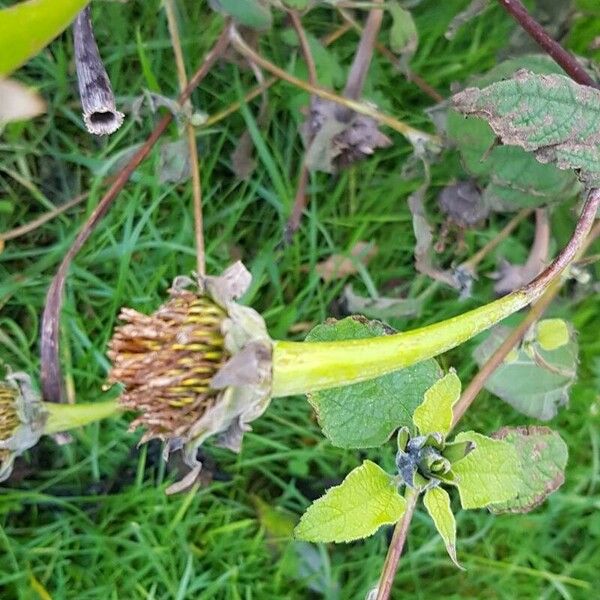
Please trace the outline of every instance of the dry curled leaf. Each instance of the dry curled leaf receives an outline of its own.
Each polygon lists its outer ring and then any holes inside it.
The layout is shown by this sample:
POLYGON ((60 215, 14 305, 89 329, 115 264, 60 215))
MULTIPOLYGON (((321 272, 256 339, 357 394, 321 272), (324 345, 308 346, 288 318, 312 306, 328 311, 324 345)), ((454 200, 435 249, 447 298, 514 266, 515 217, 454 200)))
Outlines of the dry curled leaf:
POLYGON ((379 131, 376 121, 369 117, 353 112, 330 101, 312 97, 308 116, 302 128, 302 135, 307 148, 306 155, 306 164, 310 171, 322 171, 330 173, 334 173, 347 167, 354 163, 372 155, 377 149, 388 147, 393 143, 388 137, 379 131))
POLYGON ((43 113, 46 109, 45 101, 34 91, 22 84, 12 79, 0 79, 0 126, 8 122, 30 119, 43 113))
POLYGON ((324 261, 317 264, 315 268, 317 272, 323 280, 327 282, 336 279, 343 278, 358 272, 357 263, 365 265, 377 254, 378 250, 376 244, 359 241, 353 247, 348 255, 340 254, 334 254, 324 261))
POLYGON ((445 187, 438 196, 438 203, 442 212, 448 216, 452 221, 463 227, 473 227, 485 219, 489 216, 490 208, 483 203, 481 191, 473 180, 459 182, 445 187))

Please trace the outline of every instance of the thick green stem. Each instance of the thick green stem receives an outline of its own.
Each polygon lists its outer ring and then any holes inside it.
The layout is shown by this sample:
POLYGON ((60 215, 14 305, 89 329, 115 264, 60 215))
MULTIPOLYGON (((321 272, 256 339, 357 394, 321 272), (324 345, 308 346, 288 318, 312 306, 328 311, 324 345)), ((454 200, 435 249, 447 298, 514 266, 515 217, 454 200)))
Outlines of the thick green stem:
POLYGON ((273 372, 272 395, 276 397, 309 392, 347 385, 374 378, 412 365, 445 352, 461 344, 536 300, 570 263, 584 242, 593 224, 600 201, 600 190, 591 190, 572 238, 568 244, 548 268, 524 288, 481 307, 444 321, 411 331, 367 339, 330 342, 275 342, 273 349, 273 372))
POLYGON ((48 435, 68 430, 86 425, 90 423, 102 420, 118 414, 121 409, 116 399, 102 402, 74 404, 63 404, 48 402, 44 402, 44 408, 48 415, 43 432, 48 435))

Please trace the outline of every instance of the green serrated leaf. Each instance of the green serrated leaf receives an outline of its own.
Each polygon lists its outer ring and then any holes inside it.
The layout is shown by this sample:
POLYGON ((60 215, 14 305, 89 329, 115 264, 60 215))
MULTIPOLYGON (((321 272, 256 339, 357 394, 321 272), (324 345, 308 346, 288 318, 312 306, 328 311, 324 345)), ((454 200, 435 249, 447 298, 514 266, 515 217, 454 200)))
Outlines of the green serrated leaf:
POLYGON ((453 97, 453 105, 460 113, 484 117, 504 144, 518 146, 532 153, 542 163, 555 163, 560 169, 576 169, 581 180, 587 185, 596 187, 600 184, 600 91, 590 87, 577 84, 564 75, 540 75, 520 70, 512 79, 495 83, 483 89, 469 88, 453 97))
POLYGON ((26 62, 40 51, 65 29, 74 19, 79 11, 87 5, 90 0, 29 0, 4 9, 0 10, 0 76, 6 76, 26 62))
POLYGON ((568 343, 570 339, 570 331, 567 323, 562 319, 554 318, 556 319, 545 319, 538 322, 536 326, 536 340, 542 349, 548 351, 552 351, 562 347, 568 343))
MULTIPOLYGON (((448 111, 447 130, 448 137, 457 145, 467 170, 485 185, 482 199, 485 204, 495 210, 502 211, 541 206, 553 202, 562 201, 575 195, 579 186, 574 173, 567 171, 562 171, 552 164, 542 164, 536 160, 534 156, 517 146, 504 146, 496 144, 496 135, 485 120, 471 116, 466 118, 455 111, 448 111)), ((536 73, 545 74, 559 74, 564 72, 550 59, 544 55, 533 54, 523 56, 503 62, 486 74, 473 80, 471 84, 481 88, 510 77, 517 71, 524 68, 536 73)))
POLYGON ((492 439, 472 431, 459 433, 455 438, 455 442, 469 441, 475 443, 475 448, 467 456, 452 464, 452 471, 456 478, 452 483, 458 487, 462 508, 467 509, 482 508, 492 504, 504 502, 515 498, 519 492, 520 479, 518 475, 519 463, 518 453, 510 443, 492 439))
POLYGON ((518 495, 514 498, 504 502, 491 504, 488 508, 495 513, 502 513, 509 512, 524 513, 530 511, 542 503, 546 497, 560 487, 564 481, 564 473, 568 458, 568 450, 567 446, 558 433, 545 426, 531 426, 527 427, 505 427, 492 436, 496 439, 500 439, 513 445, 518 455, 520 462, 518 472, 519 486, 518 495))
POLYGON ((300 539, 313 542, 346 542, 367 537, 374 533, 383 525, 395 523, 401 518, 405 510, 406 501, 398 492, 395 479, 374 463, 366 460, 362 465, 351 471, 341 484, 328 490, 326 494, 314 502, 304 514, 295 530, 295 536, 300 539))
POLYGON ((450 498, 447 492, 441 487, 432 487, 426 491, 423 501, 428 513, 432 519, 438 532, 442 538, 449 556, 457 567, 463 569, 463 568, 458 562, 456 554, 456 522, 450 506, 450 498))
MULTIPOLYGON (((524 414, 542 420, 549 420, 555 416, 559 408, 568 402, 570 388, 575 381, 578 361, 578 348, 575 336, 571 335, 568 343, 552 351, 547 351, 535 344, 532 349, 535 353, 527 352, 525 347, 521 347, 511 356, 511 360, 500 365, 485 383, 485 388, 524 414)), ((511 332, 511 328, 504 326, 496 326, 487 337, 475 350, 473 355, 479 367, 484 364, 511 332)))
POLYGON ((425 392, 423 401, 415 410, 413 417, 413 422, 422 435, 430 433, 439 432, 445 435, 450 431, 453 419, 453 407, 460 397, 461 389, 461 383, 455 371, 453 369, 425 392))
POLYGON ((264 30, 269 29, 272 24, 272 16, 270 6, 263 0, 209 0, 213 9, 232 17, 238 23, 242 25, 253 29, 264 30))
MULTIPOLYGON (((426 391, 442 375, 436 360, 428 360, 407 368, 376 379, 347 386, 316 392, 307 396, 315 411, 324 434, 335 446, 347 448, 359 448, 379 446, 386 442, 396 429, 403 426, 413 427, 412 415, 426 391)), ((369 321, 360 317, 349 317, 339 321, 331 320, 314 328, 307 336, 307 341, 331 341, 347 339, 360 339, 389 334, 391 329, 376 321, 369 321)))

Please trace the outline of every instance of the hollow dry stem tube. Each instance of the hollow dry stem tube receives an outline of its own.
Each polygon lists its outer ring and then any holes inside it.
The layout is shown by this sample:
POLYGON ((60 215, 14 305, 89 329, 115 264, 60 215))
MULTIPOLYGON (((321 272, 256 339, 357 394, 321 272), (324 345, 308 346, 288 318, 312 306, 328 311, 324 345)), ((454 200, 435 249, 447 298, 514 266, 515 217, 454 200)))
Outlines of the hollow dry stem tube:
POLYGON ((73 26, 75 58, 80 98, 83 111, 83 120, 89 132, 95 135, 109 135, 118 130, 123 122, 124 115, 116 109, 114 94, 95 39, 91 19, 90 7, 88 6, 78 14, 73 26))

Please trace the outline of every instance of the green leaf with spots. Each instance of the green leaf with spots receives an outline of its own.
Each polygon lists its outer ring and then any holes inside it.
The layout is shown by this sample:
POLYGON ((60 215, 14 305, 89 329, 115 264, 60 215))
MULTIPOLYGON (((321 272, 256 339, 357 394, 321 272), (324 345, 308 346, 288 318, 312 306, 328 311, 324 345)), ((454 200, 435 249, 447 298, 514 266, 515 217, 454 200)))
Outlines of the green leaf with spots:
POLYGON ((461 383, 455 371, 451 370, 448 374, 438 381, 431 387, 425 393, 423 402, 416 408, 413 417, 413 422, 422 435, 430 433, 440 432, 445 435, 450 431, 453 419, 453 407, 460 397, 461 389, 461 383))
POLYGON ((79 12, 88 4, 89 0, 29 0, 4 9, 0 10, 0 77, 6 76, 19 67, 39 52, 64 30, 69 26, 79 12))
POLYGON ((600 91, 590 87, 577 84, 564 75, 541 75, 526 71, 520 71, 511 79, 498 82, 483 89, 469 88, 453 97, 453 106, 461 113, 484 118, 505 145, 520 147, 533 154, 542 163, 552 163, 561 169, 575 169, 584 185, 596 187, 600 184, 600 91))
MULTIPOLYGON (((424 394, 441 376, 441 370, 436 361, 432 359, 375 379, 343 387, 320 391, 308 395, 308 399, 315 410, 324 435, 336 446, 346 448, 376 447, 385 443, 396 429, 403 426, 413 427, 412 416, 415 409, 421 402, 424 394)), ((389 334, 394 330, 377 321, 369 321, 361 317, 349 317, 340 321, 330 320, 314 328, 307 336, 307 341, 330 341, 350 339, 361 339, 389 334)))
MULTIPOLYGON (((571 324, 567 324, 570 334, 569 342, 553 350, 546 350, 536 341, 524 344, 513 352, 494 372, 485 382, 485 388, 524 414, 542 420, 549 420, 557 414, 559 408, 568 402, 570 389, 576 379, 578 360, 578 347, 571 324)), ((478 365, 482 366, 493 354, 510 333, 512 328, 497 325, 488 336, 475 350, 473 355, 478 365)))
POLYGON ((453 463, 452 471, 456 478, 451 482, 458 487, 461 503, 464 509, 480 508, 514 499, 519 494, 520 479, 518 472, 520 463, 518 453, 512 444, 499 440, 492 439, 472 431, 457 434, 455 442, 470 441, 476 446, 467 456, 453 463))
POLYGON ((515 449, 519 458, 519 467, 517 472, 519 481, 518 493, 516 497, 507 501, 491 504, 488 508, 495 513, 511 512, 516 513, 525 513, 532 510, 543 502, 547 496, 560 487, 564 481, 564 474, 568 458, 568 449, 566 444, 558 433, 545 426, 531 426, 527 427, 505 427, 492 436, 511 444, 515 449))
MULTIPOLYGON (((562 171, 552 164, 540 164, 532 154, 517 146, 504 146, 496 143, 496 135, 484 119, 471 116, 466 118, 454 110, 449 110, 447 122, 447 135, 456 145, 461 154, 465 168, 473 175, 479 179, 483 189, 482 201, 491 208, 498 211, 515 210, 525 207, 534 207, 564 200, 575 196, 579 187, 575 174, 569 171, 562 171)), ((525 68, 533 72, 543 74, 559 74, 564 72, 548 56, 532 54, 503 62, 483 76, 477 77, 471 84, 481 88, 511 76, 520 69, 525 68)))
POLYGON ((450 557, 456 566, 462 569, 461 565, 458 563, 456 553, 456 522, 450 506, 450 498, 447 492, 441 487, 432 487, 426 491, 423 500, 426 509, 433 521, 438 532, 444 542, 447 551, 450 557))
POLYGON ((299 539, 314 542, 346 542, 367 537, 374 533, 383 525, 395 523, 401 518, 405 510, 406 501, 398 492, 395 479, 371 461, 365 461, 362 465, 351 471, 341 484, 328 490, 326 494, 314 502, 304 514, 295 530, 295 536, 299 539))

